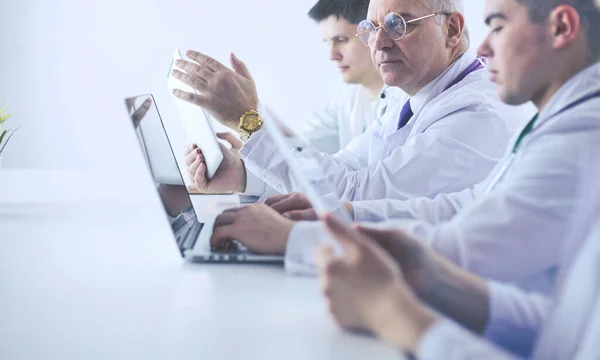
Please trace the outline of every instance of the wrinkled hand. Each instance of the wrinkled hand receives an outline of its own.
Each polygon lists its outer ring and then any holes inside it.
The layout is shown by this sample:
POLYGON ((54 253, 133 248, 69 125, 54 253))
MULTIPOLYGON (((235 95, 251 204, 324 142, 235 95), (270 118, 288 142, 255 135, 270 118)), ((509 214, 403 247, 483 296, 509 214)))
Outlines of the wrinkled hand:
MULTIPOLYGON (((265 200, 265 203, 288 219, 295 221, 315 221, 319 220, 319 216, 306 196, 301 193, 292 193, 273 196, 265 200)), ((343 204, 351 219, 354 217, 352 204, 349 201, 343 204)))
POLYGON ((204 157, 200 149, 195 144, 191 145, 186 149, 185 158, 188 174, 190 178, 194 183, 199 192, 203 193, 212 194, 239 192, 245 191, 246 177, 246 171, 243 162, 239 157, 237 149, 230 149, 221 143, 219 143, 221 149, 223 153, 223 160, 211 180, 207 179, 207 169, 204 157))
POLYGON ((220 139, 224 140, 229 143, 233 152, 239 155, 239 151, 243 145, 243 142, 234 136, 232 133, 228 132, 224 132, 220 133, 216 133, 216 136, 220 139))
POLYGON ((312 205, 305 194, 295 192, 293 193, 272 196, 265 200, 265 204, 269 206, 280 214, 285 215, 292 211, 298 211, 303 210, 312 209, 312 205))
POLYGON ((389 344, 401 348, 414 351, 422 333, 435 320, 417 300, 402 277, 402 273, 393 258, 361 232, 347 227, 332 216, 327 216, 325 219, 328 230, 343 246, 346 255, 336 258, 331 247, 322 247, 317 251, 316 260, 320 272, 322 289, 328 301, 330 311, 338 323, 343 327, 351 329, 372 331, 389 344))
POLYGON ((286 247, 288 238, 294 224, 295 223, 283 217, 275 211, 262 203, 257 203, 240 208, 236 208, 227 210, 217 217, 211 239, 211 246, 218 249, 222 244, 235 240, 239 241, 254 252, 265 254, 284 254, 286 247))
POLYGON ((232 53, 230 60, 233 71, 207 55, 191 50, 185 53, 193 61, 177 60, 176 65, 185 71, 173 70, 173 75, 178 79, 191 86, 198 91, 199 95, 186 92, 177 89, 173 92, 175 96, 206 109, 214 118, 222 124, 234 130, 238 129, 240 118, 245 112, 256 109, 258 105, 258 97, 256 87, 253 79, 245 64, 232 53))

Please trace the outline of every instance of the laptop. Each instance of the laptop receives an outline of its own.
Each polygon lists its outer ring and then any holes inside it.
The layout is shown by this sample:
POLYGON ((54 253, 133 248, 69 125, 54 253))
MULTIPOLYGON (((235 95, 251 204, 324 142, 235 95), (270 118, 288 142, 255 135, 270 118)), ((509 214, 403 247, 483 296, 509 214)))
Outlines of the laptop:
POLYGON ((209 241, 213 231, 214 219, 210 221, 200 221, 193 207, 191 199, 186 187, 153 96, 150 94, 124 99, 139 142, 147 162, 164 210, 182 257, 187 261, 205 263, 283 263, 284 257, 276 255, 263 255, 254 253, 239 243, 235 241, 220 249, 211 249, 209 241), (160 156, 160 161, 155 158, 160 156))

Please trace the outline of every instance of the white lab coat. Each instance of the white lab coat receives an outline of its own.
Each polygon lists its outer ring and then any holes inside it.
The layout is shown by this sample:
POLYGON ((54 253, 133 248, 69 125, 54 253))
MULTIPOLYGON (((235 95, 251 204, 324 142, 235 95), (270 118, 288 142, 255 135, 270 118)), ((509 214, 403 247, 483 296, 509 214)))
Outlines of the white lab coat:
MULTIPOLYGON (((306 142, 312 145, 317 151, 329 154, 333 154, 346 147, 351 141, 364 133, 372 124, 376 122, 391 108, 397 104, 405 102, 409 97, 400 88, 387 86, 383 88, 379 96, 375 101, 371 101, 367 91, 363 86, 355 85, 344 85, 334 98, 324 108, 317 111, 303 124, 302 135, 306 142)), ((270 196, 280 194, 276 190, 270 187, 260 178, 255 176, 252 171, 247 171, 247 184, 244 195, 257 196, 263 201, 270 196)), ((264 117, 267 111, 261 111, 264 117)))
MULTIPOLYGON (((515 129, 523 124, 535 111, 530 108, 505 106, 498 98, 496 86, 489 81, 487 70, 475 71, 447 91, 442 91, 477 58, 473 53, 466 53, 437 78, 412 97, 411 102, 414 115, 404 128, 397 130, 399 115, 405 102, 399 102, 362 135, 354 140, 343 150, 332 156, 324 155, 321 160, 322 166, 327 172, 327 177, 314 182, 321 195, 329 193, 332 185, 344 201, 385 198, 404 199, 423 196, 432 197, 442 192, 458 191, 482 181, 502 156, 507 144, 515 129)), ((303 190, 294 186, 294 181, 285 162, 265 129, 254 134, 240 151, 248 170, 257 177, 249 176, 246 193, 259 196, 263 193, 248 193, 261 188, 250 183, 259 178, 281 193, 303 190)), ((262 111, 265 121, 281 122, 267 108, 262 111)), ((307 144, 308 151, 315 150, 307 144)))
POLYGON ((600 359, 600 187, 596 181, 600 176, 600 162, 595 158, 588 166, 591 176, 582 180, 586 185, 580 187, 583 202, 572 218, 570 234, 563 243, 558 277, 559 291, 553 299, 525 293, 507 285, 491 283, 490 289, 491 311, 486 336, 495 346, 478 338, 450 321, 445 320, 433 326, 420 341, 418 349, 419 359, 428 360, 446 359, 450 360, 467 359, 502 359, 529 358, 543 360, 600 359), (508 352, 501 351, 499 347, 508 352))
POLYGON ((330 100, 327 106, 315 112, 303 125, 302 133, 308 142, 322 152, 333 154, 344 148, 355 138, 363 134, 368 127, 386 112, 389 104, 395 104, 402 99, 406 99, 407 95, 400 89, 396 87, 385 87, 375 101, 371 100, 366 89, 359 85, 344 85, 338 92, 334 98, 330 100))
MULTIPOLYGON (((567 111, 559 113, 565 106, 600 89, 600 64, 596 64, 574 76, 555 94, 539 117, 532 132, 524 138, 511 165, 495 185, 491 183, 503 167, 506 157, 482 184, 458 193, 440 195, 433 199, 415 199, 403 202, 390 200, 375 202, 384 206, 371 205, 356 207, 357 213, 377 217, 377 211, 386 213, 395 220, 377 224, 378 227, 405 229, 432 246, 437 252, 464 268, 481 276, 504 282, 516 282, 521 288, 547 292, 553 288, 555 268, 559 261, 560 247, 566 231, 568 222, 579 200, 575 189, 581 178, 589 176, 589 170, 583 161, 590 153, 590 144, 600 143, 600 99, 596 98, 567 111), (493 185, 489 193, 484 192, 493 185)), ((292 229, 287 245, 286 266, 291 272, 312 272, 313 256, 316 245, 330 239, 320 223, 301 222, 292 229)), ((512 143, 506 153, 512 152, 512 143)))

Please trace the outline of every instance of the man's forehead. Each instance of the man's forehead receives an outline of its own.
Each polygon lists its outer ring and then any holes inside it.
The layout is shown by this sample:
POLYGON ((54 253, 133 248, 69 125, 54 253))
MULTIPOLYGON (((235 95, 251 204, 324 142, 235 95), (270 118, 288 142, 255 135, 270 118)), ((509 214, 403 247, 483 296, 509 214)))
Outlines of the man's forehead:
POLYGON ((495 18, 506 18, 514 7, 518 5, 514 0, 486 0, 485 2, 484 17, 487 23, 495 18))
POLYGON ((326 40, 332 39, 339 36, 345 36, 354 35, 356 32, 357 25, 351 23, 342 17, 337 18, 333 16, 321 22, 320 25, 324 36, 326 40))
POLYGON ((390 13, 397 13, 403 16, 409 17, 422 16, 422 12, 426 9, 425 0, 371 0, 368 12, 367 19, 373 22, 377 22, 381 21, 390 13))

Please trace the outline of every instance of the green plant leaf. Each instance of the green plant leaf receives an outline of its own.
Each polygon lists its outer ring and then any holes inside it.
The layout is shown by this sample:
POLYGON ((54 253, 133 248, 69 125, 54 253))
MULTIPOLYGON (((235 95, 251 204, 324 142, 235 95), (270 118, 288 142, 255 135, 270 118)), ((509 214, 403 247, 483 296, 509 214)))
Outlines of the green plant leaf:
MULTIPOLYGON (((0 148, 0 153, 1 155, 4 150, 4 149, 12 137, 15 133, 20 127, 21 126, 19 126, 10 133, 6 139, 6 140, 2 146, 0 148)), ((1 142, 0 140, 0 144, 1 146, 1 142)))
POLYGON ((12 115, 13 114, 3 115, 4 109, 5 111, 6 106, 5 106, 0 109, 0 126, 2 126, 12 115))
POLYGON ((2 145, 2 142, 5 136, 8 132, 8 130, 4 130, 0 135, 0 145, 2 145))

